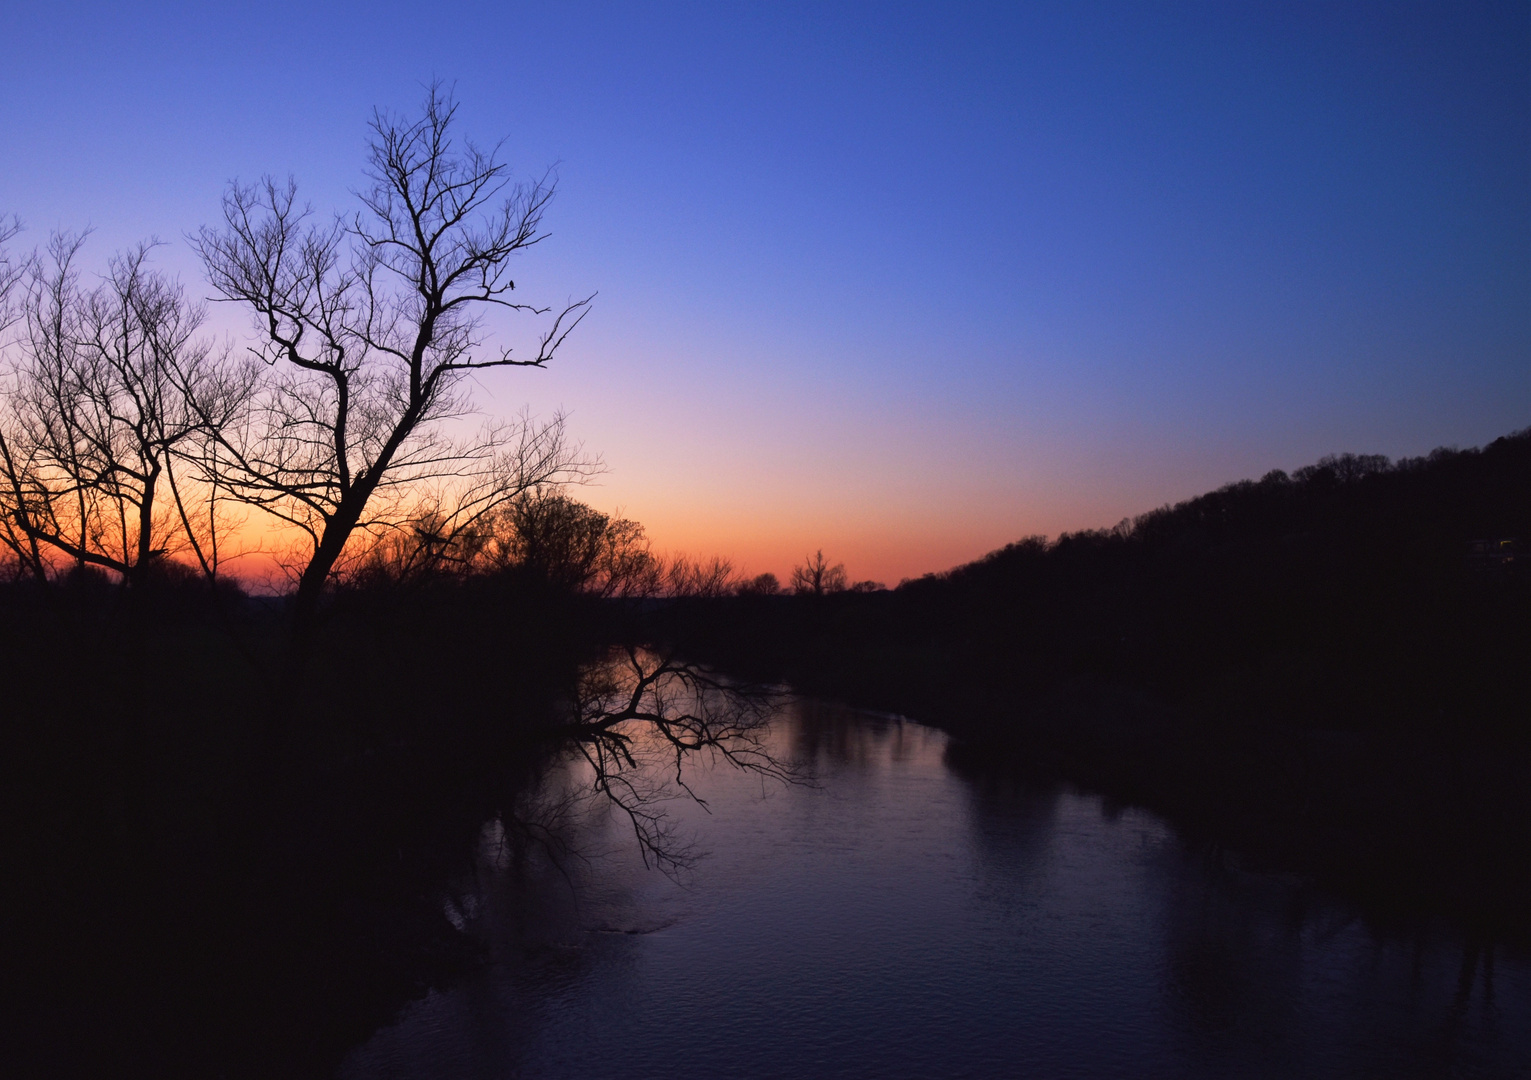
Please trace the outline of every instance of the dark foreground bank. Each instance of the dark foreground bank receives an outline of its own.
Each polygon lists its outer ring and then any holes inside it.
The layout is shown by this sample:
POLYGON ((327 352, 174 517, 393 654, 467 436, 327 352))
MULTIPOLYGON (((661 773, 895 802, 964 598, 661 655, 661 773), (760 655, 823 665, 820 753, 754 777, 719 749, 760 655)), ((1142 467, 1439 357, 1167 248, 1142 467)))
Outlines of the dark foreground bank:
POLYGON ((1531 662, 1531 432, 1519 432, 1476 451, 1443 450, 1409 461, 1348 456, 1234 485, 1106 530, 1022 541, 950 572, 904 583, 894 591, 715 598, 686 604, 687 648, 719 666, 941 726, 958 737, 954 752, 1068 780, 1159 811, 1190 835, 1239 848, 1270 865, 1312 872, 1387 917, 1443 913, 1486 936, 1526 939, 1531 913, 1531 662))
POLYGON ((3 1071, 12 1076, 294 1077, 331 1075, 345 1053, 428 987, 449 983, 478 962, 477 947, 441 916, 442 884, 474 861, 485 821, 509 821, 508 846, 520 845, 518 803, 559 747, 556 708, 591 649, 587 628, 567 599, 494 587, 338 597, 329 618, 305 642, 310 661, 295 670, 290 635, 280 608, 180 585, 127 591, 88 578, 0 594, 0 667, 5 687, 0 739, 0 967, 5 971, 3 1071))

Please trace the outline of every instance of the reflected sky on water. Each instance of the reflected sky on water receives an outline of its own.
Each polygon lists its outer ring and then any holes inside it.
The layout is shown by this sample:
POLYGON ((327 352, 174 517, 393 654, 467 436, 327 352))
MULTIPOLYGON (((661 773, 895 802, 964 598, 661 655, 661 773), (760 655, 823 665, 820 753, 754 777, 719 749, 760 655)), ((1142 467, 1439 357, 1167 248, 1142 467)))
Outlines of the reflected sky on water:
POLYGON ((771 736, 776 750, 809 766, 817 783, 788 787, 722 767, 698 771, 695 787, 712 812, 680 800, 670 810, 701 858, 678 882, 642 866, 625 820, 593 811, 573 823, 578 852, 555 867, 542 854, 508 857, 491 825, 479 874, 443 902, 449 919, 488 941, 493 962, 469 983, 425 997, 349 1057, 347 1077, 1063 1077, 1524 1076, 1531 1072, 1531 966, 1525 958, 1469 948, 1443 928, 1385 935, 1291 877, 1249 872, 1187 848, 1154 816, 1066 790, 1033 787, 1000 773, 951 767, 944 734, 917 724, 809 703, 784 710, 771 736))

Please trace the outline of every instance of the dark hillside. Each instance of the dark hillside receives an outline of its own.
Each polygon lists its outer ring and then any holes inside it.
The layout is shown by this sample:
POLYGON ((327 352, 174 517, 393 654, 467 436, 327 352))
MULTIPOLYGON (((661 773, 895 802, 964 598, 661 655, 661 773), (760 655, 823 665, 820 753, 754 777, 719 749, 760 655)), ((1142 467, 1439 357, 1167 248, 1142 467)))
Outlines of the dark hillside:
POLYGON ((692 607, 693 648, 718 663, 944 726, 959 737, 960 752, 990 760, 997 754, 1165 811, 1185 828, 1287 865, 1313 869, 1385 903, 1424 904, 1500 924, 1521 921, 1531 902, 1531 561, 1531 430, 1473 451, 1442 450, 1405 462, 1347 455, 1233 485, 1107 530, 1024 540, 950 572, 905 583, 892 592, 811 597, 740 597, 692 607))

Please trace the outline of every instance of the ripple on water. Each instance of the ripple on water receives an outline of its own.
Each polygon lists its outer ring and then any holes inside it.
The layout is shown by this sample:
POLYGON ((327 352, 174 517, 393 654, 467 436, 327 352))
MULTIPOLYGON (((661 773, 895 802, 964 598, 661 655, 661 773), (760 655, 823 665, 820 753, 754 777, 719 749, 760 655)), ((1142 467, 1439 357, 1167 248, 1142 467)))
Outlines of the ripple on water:
MULTIPOLYGON (((586 823, 603 854, 575 867, 573 887, 552 871, 514 887, 546 894, 540 907, 478 899, 470 931, 488 935, 496 960, 475 980, 421 999, 348 1059, 346 1077, 770 1078, 1531 1076, 1531 963, 1504 955, 1464 968, 1464 950, 1445 933, 1423 929, 1408 940, 1379 937, 1341 907, 1304 893, 1300 881, 1221 867, 1184 849, 1167 826, 1143 811, 1106 808, 1097 797, 960 774, 946 765, 944 735, 913 723, 819 706, 784 710, 772 734, 777 752, 807 755, 819 785, 763 790, 757 778, 718 768, 702 771, 695 785, 713 812, 677 803, 674 814, 707 854, 680 883, 641 867, 616 821, 586 823)), ((505 869, 480 880, 480 890, 508 889, 505 869)))

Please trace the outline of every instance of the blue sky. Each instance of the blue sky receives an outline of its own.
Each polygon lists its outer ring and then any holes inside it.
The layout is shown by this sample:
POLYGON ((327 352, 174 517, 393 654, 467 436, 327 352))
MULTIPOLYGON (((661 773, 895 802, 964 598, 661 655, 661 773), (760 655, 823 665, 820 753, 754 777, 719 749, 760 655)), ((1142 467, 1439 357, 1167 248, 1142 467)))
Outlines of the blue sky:
POLYGON ((183 234, 213 219, 226 181, 292 173, 316 208, 343 208, 360 178, 366 120, 374 106, 408 110, 433 76, 456 83, 464 132, 493 142, 522 173, 559 170, 551 239, 517 274, 528 295, 552 301, 600 290, 595 311, 552 370, 487 376, 482 399, 491 411, 570 409, 574 430, 611 465, 587 500, 638 517, 663 547, 729 554, 748 569, 782 571, 819 546, 858 576, 892 579, 953 565, 1022 535, 1100 525, 1235 479, 1345 451, 1416 455, 1442 444, 1475 445, 1531 423, 1531 5, 1222 4, 802 5, 241 4, 32 6, 8 15, 0 210, 21 215, 35 243, 53 226, 95 226, 94 258, 150 233, 169 241, 160 262, 199 284, 183 234))

